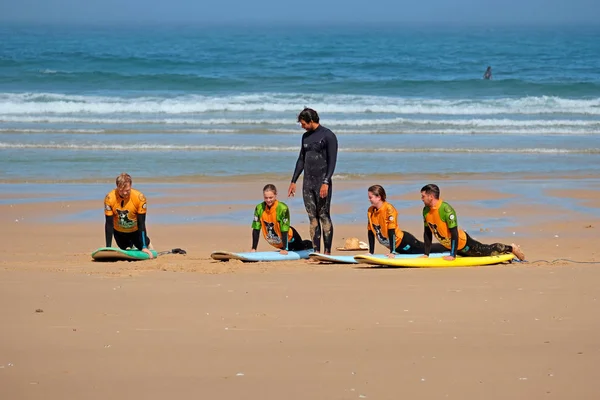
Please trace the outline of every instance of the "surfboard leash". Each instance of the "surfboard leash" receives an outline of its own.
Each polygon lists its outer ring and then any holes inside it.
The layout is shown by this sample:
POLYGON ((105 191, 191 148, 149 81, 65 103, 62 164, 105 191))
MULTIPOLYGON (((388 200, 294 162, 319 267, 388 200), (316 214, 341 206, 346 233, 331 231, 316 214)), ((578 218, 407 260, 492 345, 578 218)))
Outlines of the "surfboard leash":
POLYGON ((551 264, 559 261, 563 261, 572 263, 583 264, 600 264, 600 261, 578 261, 569 259, 561 258, 559 259, 550 260, 546 260, 540 259, 542 260, 527 261, 513 260, 513 262, 529 264, 538 263, 546 263, 551 264))
POLYGON ((186 251, 180 248, 175 248, 173 249, 164 251, 157 253, 158 255, 173 254, 179 254, 186 255, 187 253, 186 251))

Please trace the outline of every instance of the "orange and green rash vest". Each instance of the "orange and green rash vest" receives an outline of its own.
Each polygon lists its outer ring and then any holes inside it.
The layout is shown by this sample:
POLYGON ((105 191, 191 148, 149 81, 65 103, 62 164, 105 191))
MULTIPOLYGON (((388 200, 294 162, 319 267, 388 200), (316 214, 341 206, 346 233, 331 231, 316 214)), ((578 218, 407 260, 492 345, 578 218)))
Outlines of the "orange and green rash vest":
POLYGON ((121 197, 116 189, 109 192, 105 198, 104 205, 104 211, 106 216, 113 216, 114 230, 125 233, 134 232, 138 230, 138 225, 137 216, 140 214, 146 214, 147 208, 147 201, 144 195, 140 192, 132 188, 130 194, 129 198, 126 199, 121 197))
POLYGON ((398 248, 403 238, 404 232, 398 229, 397 221, 398 213, 394 206, 387 202, 384 202, 379 210, 374 206, 369 207, 368 212, 368 230, 374 233, 375 237, 378 239, 379 243, 387 248, 390 248, 389 237, 389 229, 395 229, 395 245, 392 250, 393 251, 398 248))
POLYGON ((443 246, 451 250, 451 238, 450 229, 456 227, 457 227, 459 234, 457 250, 462 250, 466 244, 466 233, 458 227, 458 225, 456 213, 452 206, 440 199, 439 198, 435 207, 424 207, 423 211, 424 225, 426 228, 428 227, 443 246))
POLYGON ((281 238, 282 232, 287 232, 289 243, 293 237, 293 233, 290 227, 290 214, 288 206, 284 203, 276 200, 271 207, 268 207, 265 202, 258 204, 255 209, 253 222, 252 223, 252 229, 258 230, 262 230, 264 236, 268 243, 273 246, 280 249, 284 247, 281 238))

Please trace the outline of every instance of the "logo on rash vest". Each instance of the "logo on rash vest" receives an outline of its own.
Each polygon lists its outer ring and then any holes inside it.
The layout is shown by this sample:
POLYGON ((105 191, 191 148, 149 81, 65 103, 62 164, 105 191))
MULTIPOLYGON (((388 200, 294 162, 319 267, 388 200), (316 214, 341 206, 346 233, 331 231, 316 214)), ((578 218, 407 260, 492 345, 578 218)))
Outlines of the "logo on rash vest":
POLYGON ((454 220, 455 217, 452 213, 449 217, 450 220, 454 220))
POLYGON ((259 221, 259 217, 255 215, 254 217, 254 221, 257 222, 259 221))
POLYGON ((266 238, 267 242, 271 244, 276 246, 282 243, 280 238, 275 231, 275 227, 274 223, 271 223, 264 221, 265 226, 266 230, 266 238))
POLYGON ((392 217, 391 215, 389 218, 389 221, 393 221, 394 219, 393 215, 392 217))
POLYGON ((109 204, 105 204, 104 208, 106 212, 107 211, 111 211, 112 209, 110 205, 109 204))
POLYGON ((128 210, 118 210, 117 208, 118 220, 118 225, 124 228, 132 228, 136 226, 137 221, 133 220, 130 220, 128 216, 129 212, 128 210))
POLYGON ((146 209, 147 207, 147 203, 144 203, 142 206, 143 209, 146 209))

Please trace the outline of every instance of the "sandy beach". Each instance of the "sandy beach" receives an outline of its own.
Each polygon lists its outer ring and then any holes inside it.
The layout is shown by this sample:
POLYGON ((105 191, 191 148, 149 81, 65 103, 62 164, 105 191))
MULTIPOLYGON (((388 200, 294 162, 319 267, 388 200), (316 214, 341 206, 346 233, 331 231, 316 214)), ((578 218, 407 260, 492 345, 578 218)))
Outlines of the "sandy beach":
MULTIPOLYGON (((188 255, 167 255, 145 262, 96 263, 89 258, 92 250, 103 245, 102 196, 95 200, 70 200, 60 196, 19 193, 14 184, 0 195, 2 259, 0 263, 0 386, 6 398, 23 399, 105 398, 322 399, 392 399, 405 398, 502 399, 563 398, 596 399, 598 391, 595 369, 600 357, 597 335, 600 325, 597 311, 600 255, 598 218, 600 182, 594 178, 558 180, 541 177, 532 179, 486 180, 482 185, 459 179, 440 182, 443 198, 452 204, 471 235, 483 242, 519 242, 531 262, 487 267, 448 269, 391 269, 289 262, 248 264, 215 262, 208 257, 213 250, 249 250, 252 205, 260 201, 261 183, 242 182, 164 187, 150 183, 140 185, 149 195, 148 232, 158 251, 179 247, 188 255), (225 197, 239 202, 218 204, 225 197)), ((372 181, 336 181, 334 200, 335 247, 351 236, 365 239, 366 188, 372 181)), ((391 202, 399 208, 401 228, 421 236, 419 181, 395 182, 377 182, 407 189, 389 191, 391 202)), ((292 224, 305 236, 309 236, 301 199, 286 199, 292 210, 292 224)), ((263 239, 258 250, 269 250, 263 239)))

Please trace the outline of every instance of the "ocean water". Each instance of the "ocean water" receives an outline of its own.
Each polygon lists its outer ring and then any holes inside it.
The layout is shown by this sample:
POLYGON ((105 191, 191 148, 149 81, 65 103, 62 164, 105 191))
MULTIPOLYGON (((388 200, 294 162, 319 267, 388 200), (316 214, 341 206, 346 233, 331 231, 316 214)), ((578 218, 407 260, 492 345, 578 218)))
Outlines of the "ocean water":
POLYGON ((0 182, 38 182, 111 180, 123 170, 138 178, 160 178, 191 180, 214 177, 266 174, 288 180, 294 167, 302 132, 295 118, 304 105, 318 110, 322 124, 337 133, 340 149, 336 174, 340 178, 365 175, 472 174, 595 175, 600 173, 600 28, 540 29, 493 29, 380 27, 376 29, 349 27, 326 28, 140 27, 46 27, 0 26, 0 182), (493 80, 481 79, 488 64, 493 67, 493 80))

